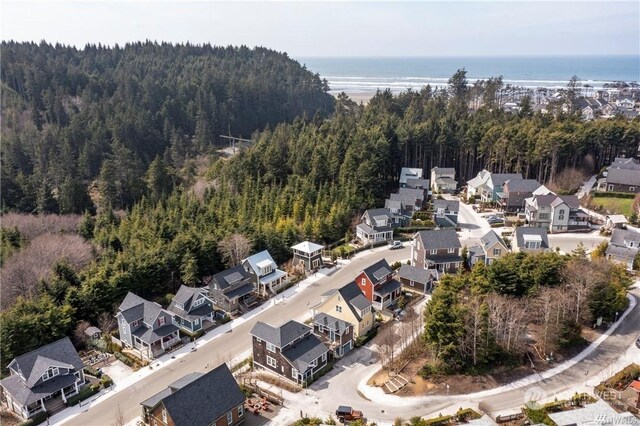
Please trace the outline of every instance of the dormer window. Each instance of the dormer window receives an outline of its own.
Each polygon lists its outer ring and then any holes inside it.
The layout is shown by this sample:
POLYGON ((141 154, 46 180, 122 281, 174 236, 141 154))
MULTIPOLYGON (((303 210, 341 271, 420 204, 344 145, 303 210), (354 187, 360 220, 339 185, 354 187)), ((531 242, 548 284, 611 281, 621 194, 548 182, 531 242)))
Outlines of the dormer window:
POLYGON ((204 304, 204 297, 197 298, 194 302, 193 306, 196 307, 200 306, 200 305, 204 304))
POLYGON ((448 248, 448 253, 453 253, 455 252, 455 248, 448 248))
POLYGON ((45 381, 58 375, 59 375, 59 368, 57 367, 50 367, 41 377, 43 381, 45 381))
POLYGON ((164 316, 162 316, 158 318, 158 322, 157 320, 159 326, 161 326, 165 325, 166 320, 164 316))
POLYGON ((139 325, 140 324, 140 320, 136 320, 131 323, 131 327, 135 327, 139 325))

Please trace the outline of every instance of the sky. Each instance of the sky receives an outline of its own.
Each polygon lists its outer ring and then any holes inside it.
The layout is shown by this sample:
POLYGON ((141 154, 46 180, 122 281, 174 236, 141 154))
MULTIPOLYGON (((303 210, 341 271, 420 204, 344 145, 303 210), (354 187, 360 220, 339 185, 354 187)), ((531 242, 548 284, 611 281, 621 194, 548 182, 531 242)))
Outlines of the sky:
POLYGON ((118 44, 149 39, 159 41, 263 46, 288 53, 292 57, 462 56, 615 55, 640 55, 640 1, 507 1, 495 2, 491 1, 355 2, 282 2, 126 1, 0 1, 1 35, 3 40, 58 42, 82 47, 87 43, 118 44))

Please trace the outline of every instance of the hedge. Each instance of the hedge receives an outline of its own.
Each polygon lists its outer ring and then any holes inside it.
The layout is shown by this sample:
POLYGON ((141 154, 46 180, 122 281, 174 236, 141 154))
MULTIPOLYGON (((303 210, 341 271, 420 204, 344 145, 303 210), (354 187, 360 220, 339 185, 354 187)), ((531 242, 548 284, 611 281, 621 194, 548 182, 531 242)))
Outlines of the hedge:
POLYGON ((376 336, 378 329, 378 327, 374 326, 367 334, 359 336, 356 339, 355 345, 356 347, 360 347, 364 345, 376 336))
POLYGON ((594 198, 627 198, 632 199, 634 198, 636 194, 635 193, 613 192, 594 192, 593 195, 594 198))
POLYGON ((35 426, 40 424, 46 421, 48 417, 48 416, 47 412, 39 412, 24 422, 18 424, 20 425, 17 426, 35 426))
POLYGON ((410 226, 408 227, 403 227, 395 228, 394 231, 394 235, 397 233, 414 233, 423 230, 430 230, 435 229, 435 226, 410 226))
POLYGON ((100 382, 105 389, 113 385, 113 380, 108 375, 104 374, 102 377, 100 382))
POLYGON ((96 369, 91 366, 85 366, 84 369, 85 373, 86 373, 97 378, 99 378, 102 376, 102 372, 96 369))
POLYGON ((191 338, 192 341, 197 339, 203 335, 204 335, 204 330, 202 329, 195 332, 191 332, 180 328, 179 333, 182 335, 184 335, 190 338, 191 338))
POLYGON ((83 389, 77 394, 68 398, 67 403, 68 406, 73 406, 88 398, 89 398, 99 392, 100 386, 94 387, 96 386, 92 385, 83 389))

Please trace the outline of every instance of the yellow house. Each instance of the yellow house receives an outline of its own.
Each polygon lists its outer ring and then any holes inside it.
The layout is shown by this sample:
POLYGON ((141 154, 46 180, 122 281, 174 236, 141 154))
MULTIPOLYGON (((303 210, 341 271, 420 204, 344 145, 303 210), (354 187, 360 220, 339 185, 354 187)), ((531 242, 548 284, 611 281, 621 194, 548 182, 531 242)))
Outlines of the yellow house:
POLYGON ((321 303, 312 308, 314 317, 319 313, 323 313, 343 321, 347 322, 353 326, 354 331, 353 335, 354 339, 368 332, 373 327, 374 319, 372 306, 372 302, 366 298, 355 282, 352 282, 338 289, 334 289, 322 295, 321 303))

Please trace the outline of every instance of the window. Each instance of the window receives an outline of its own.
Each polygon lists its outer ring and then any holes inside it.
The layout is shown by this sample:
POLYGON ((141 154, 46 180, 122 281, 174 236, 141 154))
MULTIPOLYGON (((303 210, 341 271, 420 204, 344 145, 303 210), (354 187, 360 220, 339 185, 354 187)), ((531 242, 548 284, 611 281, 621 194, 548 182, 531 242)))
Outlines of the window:
POLYGON ((548 220, 549 218, 549 213, 541 213, 538 215, 538 219, 541 220, 548 220))
POLYGON ((276 346, 273 344, 268 342, 267 341, 266 346, 267 351, 274 352, 275 354, 276 350, 276 346))
POLYGON ((162 420, 166 425, 167 421, 167 413, 165 409, 163 409, 162 412, 162 420))
POLYGON ((49 368, 41 377, 43 381, 47 380, 58 375, 59 375, 59 371, 58 367, 52 367, 54 368, 49 368))
POLYGON ((204 297, 199 297, 201 298, 196 299, 194 303, 194 307, 200 306, 200 305, 204 304, 204 297))
POLYGON ((341 313, 342 311, 342 307, 337 305, 336 306, 336 312, 341 313))
POLYGON ((560 208, 559 213, 558 219, 560 220, 564 220, 565 210, 560 208))
POLYGON ((244 413, 244 409, 243 405, 239 405, 237 408, 239 418, 240 417, 242 417, 244 413))
POLYGON ((361 284, 362 286, 366 286, 366 279, 364 278, 361 279, 361 284))
POLYGON ((420 241, 416 241, 416 249, 419 250, 420 250, 420 241))
POLYGON ((122 334, 127 334, 127 323, 125 319, 124 318, 121 320, 122 328, 122 334))
POLYGON ((139 325, 140 324, 140 320, 136 320, 132 322, 131 325, 133 327, 135 327, 139 325))
POLYGON ((433 255, 437 254, 437 249, 431 249, 430 252, 431 255, 433 255))
POLYGON ((445 269, 450 269, 450 265, 452 265, 450 263, 446 263, 445 265, 445 269))
POLYGON ((194 325, 199 325, 200 321, 200 319, 196 318, 194 321, 194 325))
POLYGON ((273 357, 267 356, 266 358, 267 362, 267 366, 268 365, 273 368, 277 368, 277 363, 275 359, 273 357))
POLYGON ((634 242, 630 241, 629 243, 629 247, 632 248, 634 247, 634 242))
POLYGON ((158 325, 161 326, 165 325, 166 319, 164 316, 162 316, 158 318, 158 325))
POLYGON ((322 362, 326 362, 327 360, 327 354, 326 352, 322 354, 322 362))
POLYGON ((292 368, 291 375, 291 376, 293 379, 297 379, 298 375, 298 370, 294 368, 292 368))
POLYGON ((629 186, 629 191, 631 191, 631 192, 635 191, 635 187, 631 186, 630 188, 629 186))
POLYGON ((499 256, 501 253, 501 249, 499 248, 494 248, 493 251, 493 255, 495 256, 499 256))
POLYGON ((447 250, 448 253, 453 253, 455 252, 455 248, 448 248, 448 252, 447 250))
POLYGON ((273 265, 271 264, 269 265, 267 265, 261 268, 261 275, 266 275, 272 272, 273 270, 273 265))
POLYGON ((233 412, 231 411, 229 412, 228 412, 226 416, 227 424, 230 425, 233 423, 233 412))

